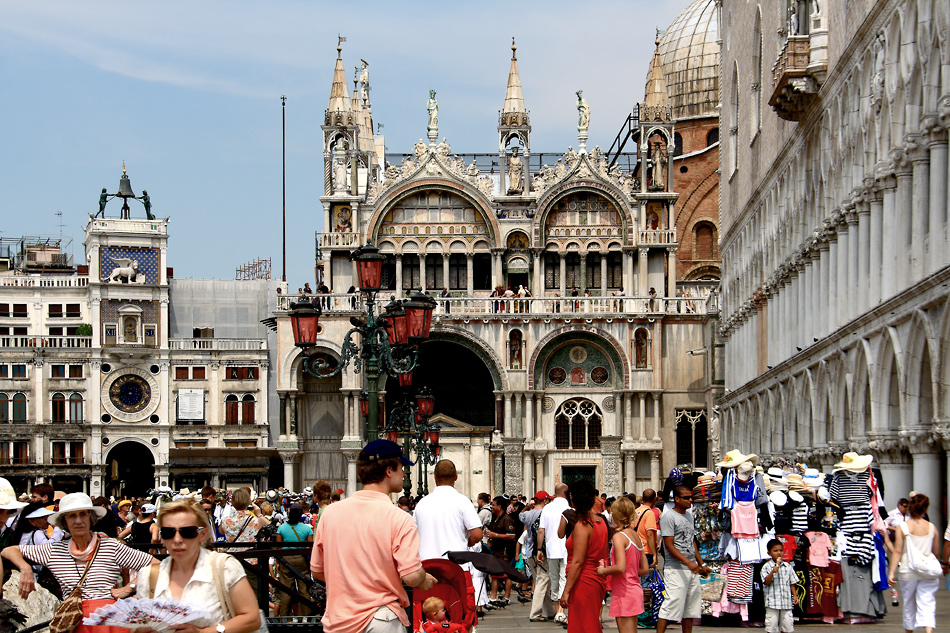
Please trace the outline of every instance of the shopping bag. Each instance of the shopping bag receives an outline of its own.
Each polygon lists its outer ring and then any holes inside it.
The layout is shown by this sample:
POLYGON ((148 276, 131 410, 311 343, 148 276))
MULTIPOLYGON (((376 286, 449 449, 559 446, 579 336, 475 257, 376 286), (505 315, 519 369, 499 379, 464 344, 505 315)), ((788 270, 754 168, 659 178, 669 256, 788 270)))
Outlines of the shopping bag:
POLYGON ((651 589, 651 606, 650 613, 653 624, 657 621, 660 609, 665 599, 665 584, 657 570, 653 570, 649 578, 648 583, 651 589))

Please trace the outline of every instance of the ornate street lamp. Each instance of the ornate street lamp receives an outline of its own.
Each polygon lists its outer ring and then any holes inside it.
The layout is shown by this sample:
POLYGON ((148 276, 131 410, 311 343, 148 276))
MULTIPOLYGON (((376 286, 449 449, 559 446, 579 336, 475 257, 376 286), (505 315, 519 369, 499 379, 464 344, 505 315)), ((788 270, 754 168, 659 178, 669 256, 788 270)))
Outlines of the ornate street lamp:
MULTIPOLYGON (((415 406, 410 398, 406 397, 394 406, 384 432, 387 438, 397 443, 401 435, 403 439, 404 453, 418 464, 416 496, 425 495, 429 493, 426 472, 427 467, 436 464, 441 452, 439 427, 429 424, 429 419, 434 411, 434 399, 428 388, 424 387, 415 395, 415 406)), ((403 485, 405 495, 409 497, 411 489, 411 478, 408 472, 403 485)))
POLYGON ((378 380, 381 374, 401 377, 411 373, 418 364, 419 354, 418 345, 428 337, 435 300, 420 292, 407 301, 391 303, 383 314, 375 315, 376 295, 380 289, 384 256, 371 243, 353 250, 350 258, 356 265, 360 288, 366 307, 365 318, 351 317, 352 328, 344 336, 339 364, 334 365, 326 359, 312 354, 312 349, 316 346, 321 309, 318 304, 303 300, 291 305, 290 316, 295 345, 304 351, 302 371, 317 378, 327 378, 338 374, 352 361, 355 373, 360 373, 365 363, 367 383, 365 406, 361 396, 361 411, 367 419, 367 439, 376 439, 379 428, 378 380))

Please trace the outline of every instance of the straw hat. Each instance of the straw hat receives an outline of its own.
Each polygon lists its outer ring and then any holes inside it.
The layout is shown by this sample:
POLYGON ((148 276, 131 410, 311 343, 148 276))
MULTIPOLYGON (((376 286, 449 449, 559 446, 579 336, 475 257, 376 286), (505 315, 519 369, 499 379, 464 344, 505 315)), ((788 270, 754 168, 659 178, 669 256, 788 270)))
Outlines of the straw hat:
POLYGON ((865 455, 860 455, 854 452, 848 452, 843 455, 841 462, 834 465, 834 471, 843 470, 859 473, 865 471, 869 467, 873 460, 873 456, 869 454, 865 455))
POLYGON ((65 495, 60 502, 59 507, 59 511, 50 515, 48 520, 50 524, 66 530, 62 520, 65 514, 73 511, 84 510, 92 511, 100 520, 107 512, 106 508, 94 506, 90 497, 84 493, 77 492, 65 495))
POLYGON ((758 463, 758 456, 754 454, 749 454, 747 455, 736 449, 728 452, 723 456, 723 460, 715 465, 718 467, 722 467, 731 468, 736 467, 746 461, 751 461, 754 466, 758 463))
POLYGON ((804 479, 801 474, 795 473, 790 473, 786 476, 789 491, 793 491, 795 490, 800 491, 805 489, 804 479))
POLYGON ((4 478, 0 478, 0 510, 18 510, 26 506, 28 504, 17 500, 17 496, 12 486, 8 480, 4 478))

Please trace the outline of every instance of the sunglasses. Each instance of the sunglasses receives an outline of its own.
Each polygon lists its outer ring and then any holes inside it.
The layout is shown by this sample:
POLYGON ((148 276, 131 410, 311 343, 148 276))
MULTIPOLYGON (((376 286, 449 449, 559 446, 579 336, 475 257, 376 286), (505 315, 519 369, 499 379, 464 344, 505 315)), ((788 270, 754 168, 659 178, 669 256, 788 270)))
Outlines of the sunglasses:
POLYGON ((679 496, 678 498, 686 500, 693 500, 693 496, 689 495, 691 496, 679 496))
POLYGON ((169 527, 160 527, 160 538, 164 540, 169 540, 173 539, 177 532, 184 539, 195 539, 204 528, 205 527, 191 526, 188 526, 179 528, 169 527))

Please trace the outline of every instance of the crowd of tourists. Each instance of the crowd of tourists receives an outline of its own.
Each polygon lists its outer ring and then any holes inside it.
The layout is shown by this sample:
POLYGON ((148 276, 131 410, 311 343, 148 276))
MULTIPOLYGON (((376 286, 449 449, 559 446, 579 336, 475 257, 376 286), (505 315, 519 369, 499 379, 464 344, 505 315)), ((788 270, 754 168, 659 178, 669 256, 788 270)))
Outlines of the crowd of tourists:
MULTIPOLYGON (((251 489, 153 490, 148 497, 132 499, 91 498, 83 493, 60 494, 40 483, 19 500, 8 482, 0 477, 0 538, 3 562, 16 573, 16 593, 23 599, 40 586, 65 599, 77 589, 85 616, 104 605, 133 595, 167 597, 200 605, 210 613, 206 625, 182 633, 252 633, 260 627, 262 615, 310 615, 312 578, 326 589, 326 605, 321 620, 325 632, 434 631, 471 631, 477 621, 520 601, 528 621, 562 623, 571 633, 601 630, 606 614, 622 633, 651 625, 663 633, 669 622, 679 622, 686 633, 701 615, 701 579, 719 568, 697 532, 694 500, 709 502, 710 489, 737 503, 732 531, 741 530, 744 481, 765 480, 770 505, 808 488, 794 474, 755 470, 754 456, 728 454, 720 479, 701 473, 691 478, 674 468, 663 490, 609 497, 584 480, 539 491, 532 497, 478 495, 473 501, 454 488, 459 478, 454 462, 443 458, 434 467, 435 488, 422 498, 399 497, 409 462, 399 444, 377 439, 365 445, 356 462, 361 489, 347 497, 323 480, 299 493, 280 489, 257 495, 251 489), (202 546, 213 540, 235 543, 228 551, 238 552, 261 540, 306 544, 275 564, 272 558, 267 573, 293 588, 294 594, 274 593, 266 611, 254 609, 259 574, 249 574, 237 559, 202 546), (464 596, 453 602, 434 585, 453 581, 432 559, 450 559, 465 577, 460 587, 472 587, 472 613, 466 613, 464 596), (650 614, 658 586, 662 587, 662 603, 650 614), (407 586, 419 607, 413 618, 407 586), (786 485, 784 494, 775 494, 780 480, 786 485)), ((915 493, 901 500, 886 519, 886 577, 902 591, 904 629, 932 628, 937 575, 949 572, 950 527, 942 538, 927 518, 929 498, 915 493)), ((766 631, 791 633, 797 574, 786 549, 796 542, 770 534, 754 574, 764 595, 766 631)), ((868 466, 857 456, 844 458, 843 473, 863 473, 868 466)), ((96 626, 77 625, 81 633, 115 633, 96 626)), ((838 482, 831 495, 843 495, 838 482)))

